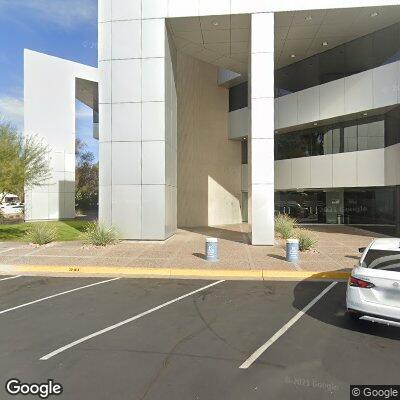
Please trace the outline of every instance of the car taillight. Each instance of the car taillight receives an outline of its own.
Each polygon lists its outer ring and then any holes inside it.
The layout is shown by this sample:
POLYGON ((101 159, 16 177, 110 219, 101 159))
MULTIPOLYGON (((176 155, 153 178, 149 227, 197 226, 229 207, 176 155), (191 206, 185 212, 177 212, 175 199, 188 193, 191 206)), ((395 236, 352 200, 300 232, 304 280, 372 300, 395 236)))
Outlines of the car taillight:
POLYGON ((375 285, 373 283, 363 280, 351 276, 349 279, 349 286, 357 287, 362 288, 373 288, 375 285))

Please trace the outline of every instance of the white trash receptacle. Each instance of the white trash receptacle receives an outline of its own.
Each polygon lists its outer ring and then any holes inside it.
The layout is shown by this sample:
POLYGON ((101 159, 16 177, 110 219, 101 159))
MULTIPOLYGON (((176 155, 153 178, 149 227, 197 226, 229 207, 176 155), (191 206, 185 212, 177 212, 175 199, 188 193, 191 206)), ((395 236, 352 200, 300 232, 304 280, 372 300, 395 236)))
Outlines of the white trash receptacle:
POLYGON ((287 239, 286 242, 286 260, 287 262, 296 263, 299 261, 299 240, 297 239, 287 239))
POLYGON ((218 239, 216 238, 206 238, 206 247, 205 252, 207 261, 211 261, 213 262, 218 261, 219 252, 218 251, 218 239))

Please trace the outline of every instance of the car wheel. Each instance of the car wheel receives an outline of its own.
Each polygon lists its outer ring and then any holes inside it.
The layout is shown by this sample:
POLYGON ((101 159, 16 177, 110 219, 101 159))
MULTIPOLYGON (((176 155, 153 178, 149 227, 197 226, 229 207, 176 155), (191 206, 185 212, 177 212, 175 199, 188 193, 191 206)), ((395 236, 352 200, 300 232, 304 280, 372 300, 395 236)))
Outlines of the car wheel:
POLYGON ((350 320, 355 321, 359 321, 359 319, 361 316, 361 314, 357 312, 351 310, 347 310, 347 315, 350 320))

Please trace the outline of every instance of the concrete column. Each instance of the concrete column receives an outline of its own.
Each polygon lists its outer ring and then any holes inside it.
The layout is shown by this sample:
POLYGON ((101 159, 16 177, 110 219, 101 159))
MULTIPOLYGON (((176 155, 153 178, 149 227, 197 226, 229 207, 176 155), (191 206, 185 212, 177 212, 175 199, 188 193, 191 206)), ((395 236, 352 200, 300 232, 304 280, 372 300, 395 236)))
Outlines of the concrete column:
POLYGON ((100 79, 100 119, 99 123, 100 149, 100 175, 99 216, 101 221, 115 226, 123 239, 142 239, 163 240, 176 231, 176 122, 176 94, 173 70, 173 50, 171 54, 164 18, 155 18, 140 0, 131 1, 101 0, 99 6, 99 57, 100 79))
POLYGON ((274 239, 274 13, 260 13, 251 15, 251 46, 250 91, 251 125, 249 142, 251 171, 249 184, 251 217, 252 245, 274 245, 274 239))

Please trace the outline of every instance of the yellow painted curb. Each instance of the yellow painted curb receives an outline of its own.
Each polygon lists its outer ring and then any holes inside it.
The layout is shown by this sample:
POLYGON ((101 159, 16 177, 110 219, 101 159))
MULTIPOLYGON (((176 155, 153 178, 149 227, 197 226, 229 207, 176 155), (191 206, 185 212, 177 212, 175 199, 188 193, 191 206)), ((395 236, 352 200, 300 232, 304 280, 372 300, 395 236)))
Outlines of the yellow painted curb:
POLYGON ((46 274, 50 275, 55 274, 60 274, 69 276, 92 275, 108 275, 134 277, 175 278, 211 279, 252 280, 342 280, 348 279, 350 272, 334 272, 271 270, 253 270, 209 269, 191 269, 169 268, 153 268, 90 266, 55 266, 33 265, 0 265, 0 274, 46 274))

